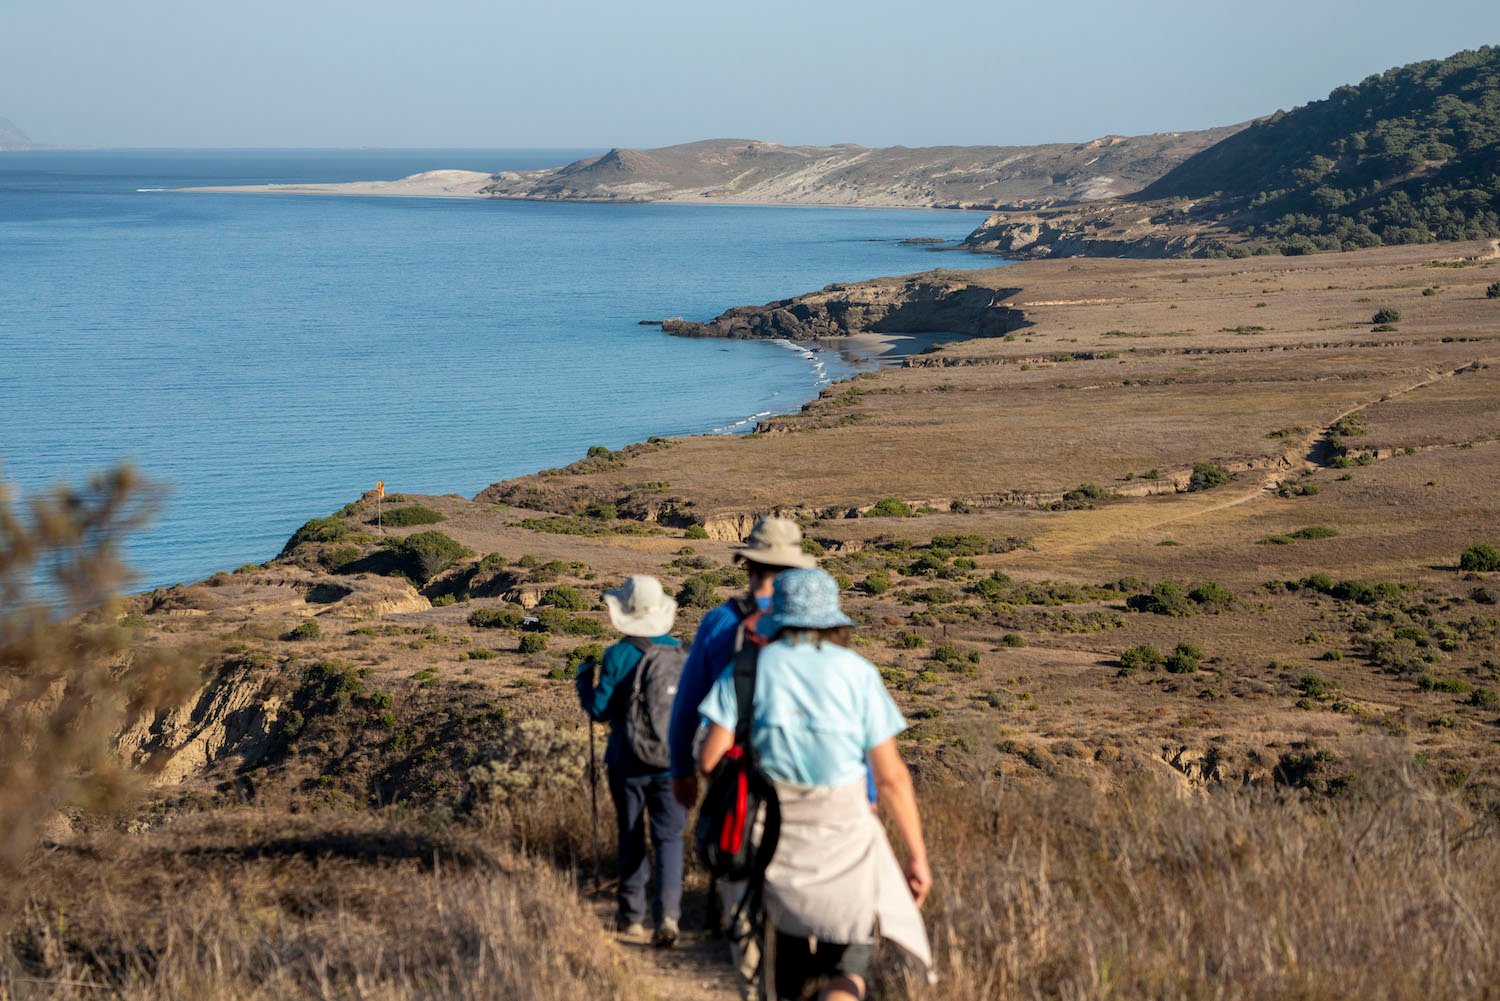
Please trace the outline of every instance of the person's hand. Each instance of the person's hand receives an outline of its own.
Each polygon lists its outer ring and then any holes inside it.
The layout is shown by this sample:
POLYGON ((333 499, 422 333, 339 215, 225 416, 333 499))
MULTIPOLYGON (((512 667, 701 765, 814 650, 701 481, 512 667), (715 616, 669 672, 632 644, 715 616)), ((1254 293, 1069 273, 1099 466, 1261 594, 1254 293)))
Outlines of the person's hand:
POLYGON ((921 908, 933 884, 933 877, 927 859, 923 858, 909 858, 904 867, 904 871, 910 891, 917 907, 921 908))
POLYGON ((695 774, 683 777, 672 779, 672 791, 675 798, 684 808, 690 809, 696 805, 698 794, 698 780, 695 774))

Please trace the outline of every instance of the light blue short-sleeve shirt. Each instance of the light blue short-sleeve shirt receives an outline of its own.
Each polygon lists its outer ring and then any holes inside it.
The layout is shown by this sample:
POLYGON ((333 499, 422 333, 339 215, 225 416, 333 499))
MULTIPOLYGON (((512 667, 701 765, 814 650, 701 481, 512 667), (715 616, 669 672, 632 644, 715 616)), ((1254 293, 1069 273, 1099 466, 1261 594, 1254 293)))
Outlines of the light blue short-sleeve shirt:
MULTIPOLYGON (((802 786, 836 786, 865 781, 867 752, 903 731, 908 726, 884 685, 875 666, 857 653, 828 642, 817 648, 807 641, 795 645, 780 639, 759 653, 752 742, 763 770, 772 779, 802 786)), ((732 668, 721 674, 700 706, 700 713, 709 720, 733 731, 738 715, 732 668)))

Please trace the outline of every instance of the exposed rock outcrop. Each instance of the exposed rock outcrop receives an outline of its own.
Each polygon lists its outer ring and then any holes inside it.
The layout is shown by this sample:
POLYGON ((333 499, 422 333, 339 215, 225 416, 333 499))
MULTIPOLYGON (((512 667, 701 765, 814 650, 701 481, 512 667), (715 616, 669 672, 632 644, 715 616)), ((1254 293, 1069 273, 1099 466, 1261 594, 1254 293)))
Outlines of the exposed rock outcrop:
POLYGON ((662 329, 669 334, 687 337, 764 338, 813 341, 867 331, 886 333, 959 333, 974 336, 998 336, 1019 328, 1026 322, 1021 311, 1002 304, 1019 290, 994 288, 968 282, 963 276, 938 273, 895 280, 828 286, 817 292, 756 307, 734 307, 705 324, 673 318, 662 321, 662 329))

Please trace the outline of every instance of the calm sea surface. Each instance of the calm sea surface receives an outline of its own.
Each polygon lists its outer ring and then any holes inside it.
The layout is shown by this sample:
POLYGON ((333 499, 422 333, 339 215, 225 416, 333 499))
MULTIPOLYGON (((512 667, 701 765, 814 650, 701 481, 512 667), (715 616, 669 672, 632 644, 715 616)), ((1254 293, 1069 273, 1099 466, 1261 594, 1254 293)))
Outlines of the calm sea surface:
POLYGON ((895 245, 910 235, 958 239, 979 223, 980 214, 771 207, 561 204, 458 200, 195 194, 140 190, 201 185, 391 178, 430 168, 530 169, 574 159, 585 151, 125 151, 0 153, 0 474, 24 493, 128 459, 171 489, 166 510, 129 553, 144 586, 158 586, 271 557, 302 520, 328 512, 384 479, 391 491, 473 493, 494 481, 574 459, 593 443, 617 447, 653 435, 747 431, 756 415, 794 410, 849 368, 826 352, 815 357, 776 344, 675 339, 635 321, 677 315, 703 320, 730 306, 761 302, 847 280, 927 269, 991 266, 995 260, 895 245))

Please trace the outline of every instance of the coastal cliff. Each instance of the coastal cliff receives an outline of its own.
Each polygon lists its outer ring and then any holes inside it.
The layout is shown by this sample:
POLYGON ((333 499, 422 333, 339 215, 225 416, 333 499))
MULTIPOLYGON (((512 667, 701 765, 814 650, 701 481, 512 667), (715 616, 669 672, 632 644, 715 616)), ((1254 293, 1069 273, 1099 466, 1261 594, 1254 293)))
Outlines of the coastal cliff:
POLYGON ((974 283, 969 272, 935 272, 922 275, 849 284, 834 284, 816 292, 762 305, 731 308, 705 324, 672 317, 662 322, 663 332, 682 337, 765 338, 811 341, 841 337, 860 332, 891 333, 958 333, 978 337, 1002 335, 1025 325, 1023 313, 1004 304, 1017 290, 974 283))

